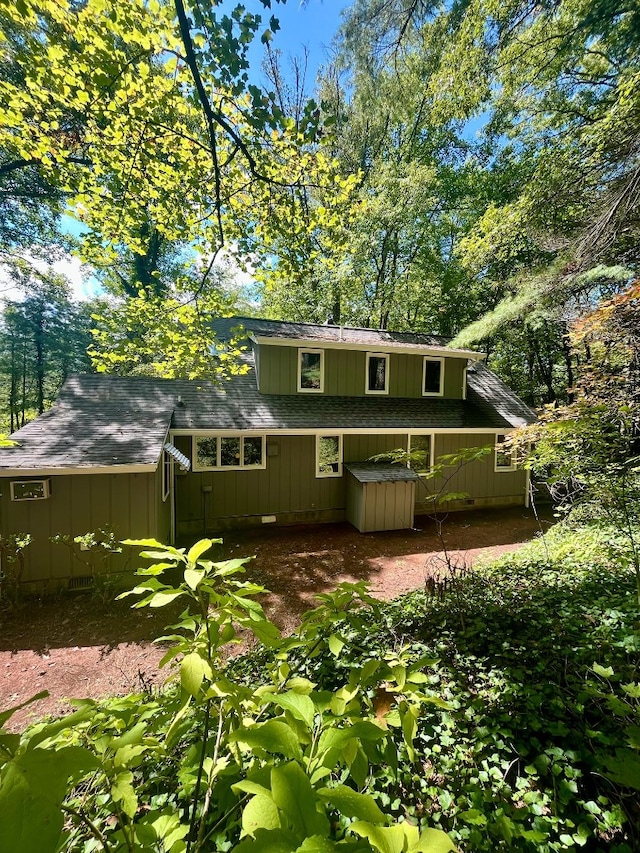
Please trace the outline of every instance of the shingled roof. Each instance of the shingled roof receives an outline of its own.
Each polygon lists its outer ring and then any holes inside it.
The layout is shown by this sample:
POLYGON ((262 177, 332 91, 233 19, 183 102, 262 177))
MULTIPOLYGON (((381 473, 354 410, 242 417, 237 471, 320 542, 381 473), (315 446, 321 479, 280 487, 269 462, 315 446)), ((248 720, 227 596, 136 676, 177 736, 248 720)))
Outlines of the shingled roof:
MULTIPOLYGON (((443 350, 443 354, 455 352, 448 347, 446 338, 422 333, 398 332, 387 330, 334 325, 291 322, 242 317, 215 318, 211 324, 214 333, 222 340, 226 340, 234 333, 246 333, 247 337, 256 339, 267 338, 284 341, 303 341, 320 344, 324 343, 336 345, 355 346, 361 345, 382 350, 392 349, 427 350, 443 350)), ((481 354, 465 350, 454 351, 467 353, 472 357, 483 358, 481 354)))
MULTIPOLYGON (((521 426, 535 419, 533 411, 480 362, 469 368, 467 401, 440 398, 334 397, 323 395, 267 395, 258 393, 251 351, 246 354, 249 372, 218 383, 192 380, 167 380, 144 377, 122 377, 99 374, 69 377, 53 408, 11 436, 19 446, 0 450, 0 471, 14 475, 19 470, 52 473, 65 469, 98 470, 126 467, 130 470, 152 470, 157 466, 168 430, 250 430, 258 432, 336 430, 343 431, 374 430, 387 431, 418 429, 499 431, 521 426)), ((278 329, 303 324, 279 324, 272 321, 251 321, 256 329, 260 323, 278 329)), ((228 330, 237 319, 225 320, 228 330)))

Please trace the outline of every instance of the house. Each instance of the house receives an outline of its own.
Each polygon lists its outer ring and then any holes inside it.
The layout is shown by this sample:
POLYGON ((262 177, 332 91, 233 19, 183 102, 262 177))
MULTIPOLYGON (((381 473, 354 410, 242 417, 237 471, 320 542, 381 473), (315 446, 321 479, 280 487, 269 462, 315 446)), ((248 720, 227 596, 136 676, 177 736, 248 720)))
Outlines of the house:
MULTIPOLYGON (((471 446, 494 446, 496 452, 459 470, 446 488, 463 495, 448 508, 525 504, 527 499, 527 477, 499 447, 506 433, 533 420, 535 414, 484 365, 480 353, 448 347, 443 339, 428 335, 244 318, 214 320, 217 339, 223 341, 238 325, 244 328, 246 373, 220 382, 92 375, 69 377, 53 408, 11 436, 18 445, 0 451, 0 528, 3 534, 30 532, 35 540, 26 551, 25 581, 59 583, 88 571, 69 550, 49 540, 57 534, 79 535, 109 526, 118 538, 147 537, 180 542, 245 524, 339 521, 348 518, 361 530, 411 527, 414 514, 430 508, 429 493, 438 486, 423 476, 437 457, 471 446), (373 464, 370 457, 398 449, 421 452, 420 462, 405 465, 373 464)), ((113 565, 123 568, 125 556, 119 556, 113 565)))

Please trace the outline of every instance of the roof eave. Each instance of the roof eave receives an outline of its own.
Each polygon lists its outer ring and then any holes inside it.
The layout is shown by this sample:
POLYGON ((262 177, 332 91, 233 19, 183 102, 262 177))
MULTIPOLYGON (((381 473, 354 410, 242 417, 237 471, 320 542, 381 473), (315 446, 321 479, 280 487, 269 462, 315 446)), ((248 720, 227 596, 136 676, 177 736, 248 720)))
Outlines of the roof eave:
POLYGON ((469 350, 455 349, 444 346, 408 346, 391 342, 378 342, 362 343, 350 341, 337 341, 318 338, 289 338, 260 335, 251 335, 250 340, 259 345, 263 344, 277 346, 302 347, 314 349, 345 349, 366 352, 390 352, 402 354, 425 355, 431 355, 441 357, 456 357, 465 358, 475 361, 482 361, 486 358, 485 354, 469 350))

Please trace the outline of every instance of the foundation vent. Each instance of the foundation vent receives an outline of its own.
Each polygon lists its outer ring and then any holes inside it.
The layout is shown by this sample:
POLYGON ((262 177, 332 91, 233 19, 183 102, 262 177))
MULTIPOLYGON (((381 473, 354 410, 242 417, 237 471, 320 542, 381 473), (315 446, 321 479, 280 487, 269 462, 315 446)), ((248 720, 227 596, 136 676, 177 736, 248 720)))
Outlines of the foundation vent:
POLYGON ((90 588, 94 585, 94 580, 92 576, 77 576, 69 579, 68 584, 68 590, 78 590, 90 588))

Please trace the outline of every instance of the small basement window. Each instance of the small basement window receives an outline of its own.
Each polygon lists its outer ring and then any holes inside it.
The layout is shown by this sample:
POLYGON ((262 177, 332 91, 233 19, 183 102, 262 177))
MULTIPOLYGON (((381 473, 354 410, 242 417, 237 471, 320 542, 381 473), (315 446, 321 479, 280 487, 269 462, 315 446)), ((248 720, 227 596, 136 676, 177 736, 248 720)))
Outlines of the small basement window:
POLYGON ((441 357, 425 357, 423 364, 423 381, 422 392, 424 396, 443 396, 444 365, 444 359, 441 357))
POLYGON ((495 471, 513 471, 517 468, 512 454, 504 445, 507 435, 501 434, 496 435, 495 458, 495 471))
POLYGON ((409 436, 409 454, 413 457, 408 460, 408 466, 419 475, 425 475, 430 473, 433 463, 432 459, 433 441, 431 434, 413 434, 409 436))
POLYGON ((389 355, 385 354, 375 353, 368 353, 366 360, 366 381, 365 392, 368 394, 388 394, 389 355))
POLYGON ((12 501, 41 500, 46 499, 50 497, 50 479, 41 479, 39 480, 15 481, 10 482, 10 495, 12 501))
POLYGON ((322 393, 324 388, 324 351, 313 349, 300 349, 298 352, 298 391, 303 392, 322 393))
POLYGON ((266 453, 265 449, 266 437, 262 435, 253 436, 235 435, 193 435, 193 471, 220 470, 242 470, 262 468, 266 468, 266 453))
POLYGON ((342 476, 342 435, 318 435, 316 438, 316 477, 337 477, 342 476))

